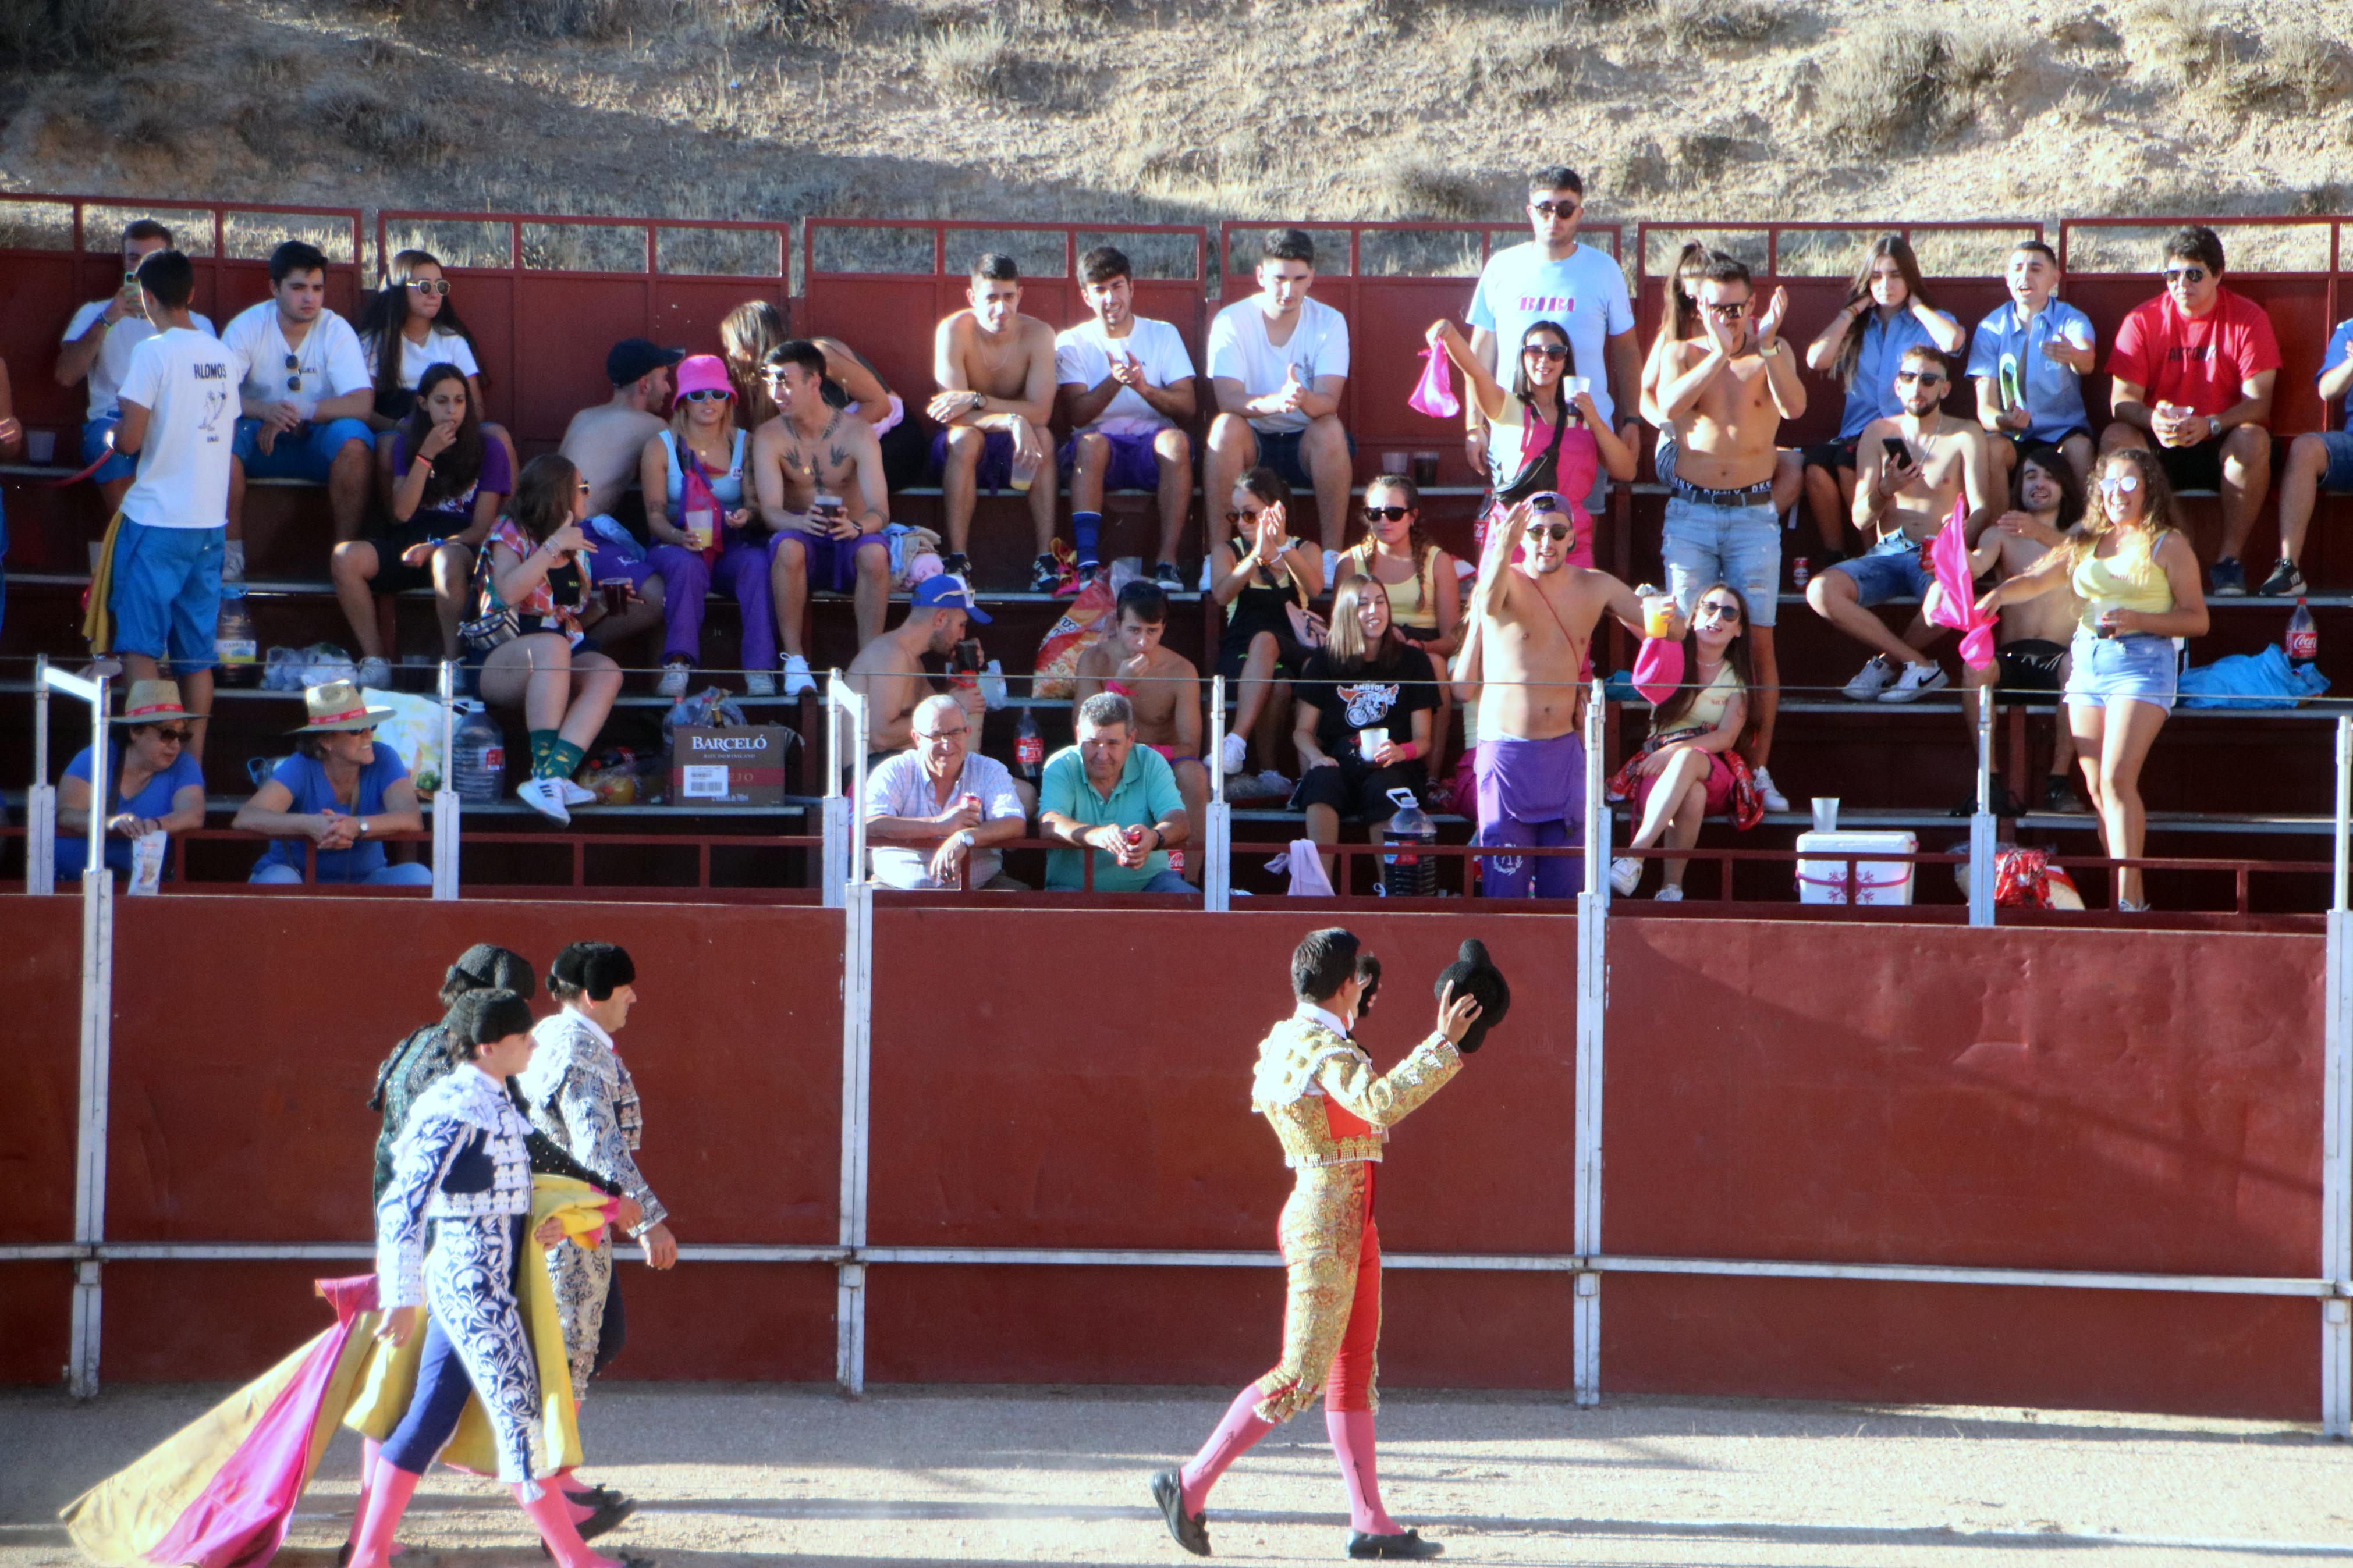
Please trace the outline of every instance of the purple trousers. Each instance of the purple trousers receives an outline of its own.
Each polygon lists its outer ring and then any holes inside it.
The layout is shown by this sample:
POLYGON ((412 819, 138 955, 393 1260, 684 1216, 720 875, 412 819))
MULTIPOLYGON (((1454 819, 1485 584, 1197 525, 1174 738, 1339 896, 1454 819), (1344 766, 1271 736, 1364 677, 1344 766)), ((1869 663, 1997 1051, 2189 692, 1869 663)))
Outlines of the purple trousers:
POLYGON ((725 542, 714 565, 706 563, 701 552, 672 544, 658 544, 647 557, 651 573, 664 580, 666 631, 663 658, 700 662, 702 631, 708 593, 714 587, 741 606, 743 666, 749 669, 776 669, 780 662, 770 574, 771 553, 766 535, 752 536, 749 530, 738 531, 725 542))
MULTIPOLYGON (((1525 847, 1581 845, 1585 800, 1585 751, 1575 732, 1545 741, 1494 736, 1479 743, 1475 765, 1479 817, 1479 841, 1482 845, 1525 847)), ((1489 897, 1525 899, 1531 895, 1546 899, 1571 899, 1582 890, 1582 859, 1577 857, 1497 856, 1482 859, 1482 889, 1489 897)))

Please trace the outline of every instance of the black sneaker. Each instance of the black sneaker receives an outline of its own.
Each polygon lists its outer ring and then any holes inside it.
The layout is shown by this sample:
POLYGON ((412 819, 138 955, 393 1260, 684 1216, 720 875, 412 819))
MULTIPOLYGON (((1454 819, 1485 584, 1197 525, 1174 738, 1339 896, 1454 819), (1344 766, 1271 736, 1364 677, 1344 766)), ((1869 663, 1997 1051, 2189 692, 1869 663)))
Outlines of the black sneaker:
POLYGON ((1152 563, 1151 574, 1153 581, 1163 589, 1172 593, 1184 591, 1184 584, 1178 569, 1173 562, 1157 561, 1152 563))
POLYGON ((1441 1542, 1422 1539, 1416 1529, 1409 1529, 1398 1534, 1379 1536, 1352 1530, 1347 1538, 1346 1552, 1349 1558, 1359 1560, 1427 1560, 1442 1554, 1444 1548, 1441 1542))
POLYGON ((2042 806, 2045 811, 2058 813, 2079 813, 2084 809, 2078 802, 2070 777, 2063 775, 2049 775, 2046 780, 2042 795, 2042 806))
POLYGON ((2214 596, 2246 596, 2247 591, 2243 565, 2236 558, 2223 557, 2217 559, 2210 569, 2210 592, 2214 596))
POLYGON ((1206 1525, 1206 1512, 1188 1516, 1183 1512, 1180 1471, 1173 1468, 1155 1472, 1151 1482, 1152 1495, 1174 1539, 1187 1552, 1205 1557, 1212 1554, 1206 1525))
MULTIPOLYGON (((2014 818, 2026 815, 2026 808, 2006 784, 1998 782, 1992 788, 1989 797, 1990 810, 1997 817, 2014 818)), ((1973 793, 1950 811, 1949 816, 1957 818, 1973 817, 1977 809, 1976 796, 1973 793)))
POLYGON ((1038 554, 1035 558, 1028 591, 1034 594, 1051 594, 1061 584, 1060 568, 1054 556, 1050 552, 1038 554))
POLYGON ((2257 592, 2263 596, 2287 597, 2304 595, 2308 590, 2296 563, 2282 558, 2257 592))
POLYGON ((970 564, 967 554, 962 552, 950 552, 942 556, 943 571, 945 574, 956 576, 964 580, 968 588, 971 584, 970 564))

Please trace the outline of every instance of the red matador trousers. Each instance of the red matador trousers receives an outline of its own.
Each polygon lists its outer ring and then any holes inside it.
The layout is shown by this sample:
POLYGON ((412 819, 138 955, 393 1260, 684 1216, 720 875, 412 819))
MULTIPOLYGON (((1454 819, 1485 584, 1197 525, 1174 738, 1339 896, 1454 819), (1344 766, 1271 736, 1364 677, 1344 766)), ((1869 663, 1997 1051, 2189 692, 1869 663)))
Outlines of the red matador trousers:
POLYGON ((1356 1161, 1339 1165, 1303 1168, 1279 1222, 1279 1242, 1288 1275, 1282 1358, 1256 1384, 1261 1396, 1255 1411, 1261 1420, 1282 1423, 1313 1405, 1320 1394, 1328 1412, 1371 1411, 1377 1408, 1377 1346, 1380 1325, 1380 1250, 1372 1211, 1377 1164, 1356 1161))

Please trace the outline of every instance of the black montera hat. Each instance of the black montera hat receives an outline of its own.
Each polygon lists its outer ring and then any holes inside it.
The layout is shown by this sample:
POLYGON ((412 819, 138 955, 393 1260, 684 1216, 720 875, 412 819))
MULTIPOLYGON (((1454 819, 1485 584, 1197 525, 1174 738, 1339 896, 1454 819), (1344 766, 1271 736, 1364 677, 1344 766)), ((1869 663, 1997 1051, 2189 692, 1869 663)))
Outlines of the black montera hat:
POLYGON ((1476 999, 1482 1008, 1478 1017, 1471 1023, 1457 1048, 1465 1056, 1479 1049, 1489 1029, 1504 1021, 1511 1004, 1508 985, 1501 972, 1493 965, 1483 944, 1474 938, 1462 941, 1457 960, 1441 972, 1434 986, 1434 994, 1442 996, 1451 984, 1459 994, 1466 993, 1476 999))
POLYGON ((634 966, 627 951, 616 944, 602 942, 575 942, 563 949, 554 961, 548 979, 551 989, 560 985, 578 990, 593 1001, 605 1001, 620 985, 635 984, 634 966))

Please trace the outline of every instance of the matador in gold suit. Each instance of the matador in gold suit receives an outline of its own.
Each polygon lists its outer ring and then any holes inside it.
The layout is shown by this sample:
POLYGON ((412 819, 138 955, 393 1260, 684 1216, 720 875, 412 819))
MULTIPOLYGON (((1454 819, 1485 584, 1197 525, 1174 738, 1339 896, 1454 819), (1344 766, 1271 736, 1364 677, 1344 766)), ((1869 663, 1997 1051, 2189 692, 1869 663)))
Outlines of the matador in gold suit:
POLYGON ((1352 1557, 1409 1558, 1437 1555, 1440 1546, 1390 1521, 1380 1502, 1374 1452, 1377 1339, 1380 1326, 1379 1240, 1372 1212, 1376 1175, 1388 1130, 1460 1071, 1465 1060, 1456 1046, 1480 1008, 1469 994, 1442 997, 1439 1026, 1388 1073, 1378 1073, 1350 1031, 1378 983, 1379 963, 1345 930, 1312 932, 1293 960, 1297 1011, 1273 1026, 1260 1046, 1252 1089, 1252 1109, 1268 1119, 1296 1182, 1277 1229, 1288 1281, 1281 1358, 1270 1371, 1242 1390, 1208 1445, 1187 1466, 1155 1476, 1154 1494, 1180 1545, 1207 1556, 1206 1500, 1220 1473, 1265 1433, 1324 1398, 1327 1428, 1351 1493, 1352 1557))

